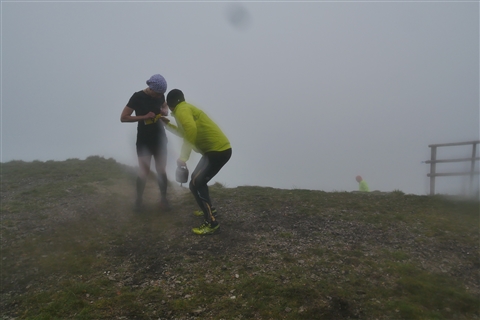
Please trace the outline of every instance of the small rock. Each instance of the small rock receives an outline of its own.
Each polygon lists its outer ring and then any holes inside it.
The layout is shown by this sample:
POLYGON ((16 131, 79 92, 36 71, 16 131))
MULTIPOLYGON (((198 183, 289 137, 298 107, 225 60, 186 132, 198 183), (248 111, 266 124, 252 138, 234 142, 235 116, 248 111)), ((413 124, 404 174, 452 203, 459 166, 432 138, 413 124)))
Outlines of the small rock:
POLYGON ((197 309, 192 311, 193 314, 198 315, 204 311, 204 309, 200 308, 197 309))

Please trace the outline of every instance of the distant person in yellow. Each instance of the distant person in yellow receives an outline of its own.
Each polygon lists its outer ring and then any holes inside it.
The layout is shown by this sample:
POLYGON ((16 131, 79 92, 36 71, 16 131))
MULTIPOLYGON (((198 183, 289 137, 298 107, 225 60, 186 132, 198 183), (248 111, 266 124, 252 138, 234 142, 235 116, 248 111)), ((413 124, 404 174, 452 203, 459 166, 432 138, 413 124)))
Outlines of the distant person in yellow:
POLYGON ((356 175, 356 180, 359 184, 359 191, 365 192, 369 192, 369 187, 366 181, 359 175, 357 177, 356 175))
POLYGON ((178 89, 172 89, 167 96, 167 103, 172 115, 175 119, 177 126, 171 124, 167 118, 161 118, 166 124, 166 129, 183 138, 183 144, 181 150, 180 156, 177 161, 177 167, 186 167, 186 163, 190 157, 192 149, 202 155, 202 157, 191 175, 191 180, 189 186, 191 192, 195 198, 204 216, 204 222, 200 227, 191 229, 195 234, 204 235, 215 233, 219 228, 219 224, 216 218, 216 210, 212 208, 212 203, 209 194, 209 189, 207 184, 220 170, 230 159, 232 152, 231 146, 229 140, 215 122, 210 119, 207 114, 198 108, 191 104, 186 102, 183 92, 178 89))

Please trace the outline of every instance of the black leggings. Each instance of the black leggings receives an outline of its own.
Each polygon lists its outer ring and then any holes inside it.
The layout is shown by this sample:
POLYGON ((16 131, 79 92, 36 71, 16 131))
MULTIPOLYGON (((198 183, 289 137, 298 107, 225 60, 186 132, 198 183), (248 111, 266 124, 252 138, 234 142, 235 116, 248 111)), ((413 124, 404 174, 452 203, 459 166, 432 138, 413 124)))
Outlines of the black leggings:
POLYGON ((203 155, 192 174, 189 187, 199 206, 203 212, 206 221, 210 223, 215 222, 215 217, 213 217, 211 209, 212 205, 209 194, 209 191, 207 183, 211 180, 230 159, 232 154, 232 149, 228 149, 224 151, 214 152, 208 152, 203 155))

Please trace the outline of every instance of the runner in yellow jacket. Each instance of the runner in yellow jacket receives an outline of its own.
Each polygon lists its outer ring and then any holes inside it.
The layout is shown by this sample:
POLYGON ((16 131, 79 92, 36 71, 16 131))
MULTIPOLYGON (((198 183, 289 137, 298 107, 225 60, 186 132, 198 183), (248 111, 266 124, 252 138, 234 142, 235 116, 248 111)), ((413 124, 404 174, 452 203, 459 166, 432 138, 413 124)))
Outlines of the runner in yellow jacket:
POLYGON ((211 180, 230 159, 232 152, 230 142, 223 132, 214 121, 209 118, 207 114, 193 105, 186 102, 182 90, 174 89, 167 94, 167 102, 172 115, 176 119, 177 127, 168 121, 168 119, 163 119, 168 130, 184 139, 179 159, 177 161, 177 166, 186 166, 186 162, 189 160, 192 149, 193 150, 203 155, 196 167, 191 176, 189 187, 199 206, 203 214, 205 221, 199 228, 193 228, 192 231, 197 234, 210 234, 215 233, 219 228, 219 224, 215 216, 216 212, 212 207, 212 203, 210 197, 207 183, 211 180))
POLYGON ((359 184, 359 188, 358 190, 362 192, 369 192, 369 187, 367 183, 360 175, 356 176, 356 180, 359 184))

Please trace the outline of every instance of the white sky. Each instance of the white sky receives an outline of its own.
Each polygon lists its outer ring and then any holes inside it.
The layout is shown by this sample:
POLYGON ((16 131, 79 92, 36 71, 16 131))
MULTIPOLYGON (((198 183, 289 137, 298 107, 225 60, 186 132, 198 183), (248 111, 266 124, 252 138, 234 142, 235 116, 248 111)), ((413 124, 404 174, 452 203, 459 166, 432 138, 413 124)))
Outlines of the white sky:
MULTIPOLYGON (((429 144, 479 140, 479 1, 449 2, 369 1, 321 2, 183 2, 1 1, 1 8, 1 163, 13 160, 63 160, 98 155, 136 166, 135 144, 136 124, 119 122, 120 113, 133 93, 146 87, 145 81, 153 74, 160 73, 168 80, 168 90, 178 88, 185 92, 186 100, 206 111, 220 126, 232 141, 233 158, 214 179, 228 186, 251 185, 331 191, 352 191, 357 189, 356 175, 362 175, 372 190, 425 194, 429 193, 428 165, 420 163, 430 158, 429 144)), ((437 192, 456 194, 469 188, 465 178, 439 177, 437 192)), ((169 176, 172 180, 180 143, 178 138, 169 133, 169 176)), ((470 157, 471 147, 439 149, 439 157, 470 157)), ((457 163, 452 170, 469 170, 469 163, 457 163)), ((192 171, 199 157, 195 156, 187 163, 192 171)))

